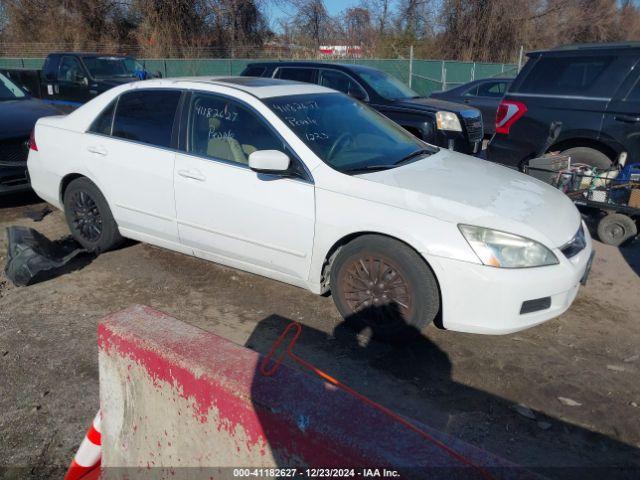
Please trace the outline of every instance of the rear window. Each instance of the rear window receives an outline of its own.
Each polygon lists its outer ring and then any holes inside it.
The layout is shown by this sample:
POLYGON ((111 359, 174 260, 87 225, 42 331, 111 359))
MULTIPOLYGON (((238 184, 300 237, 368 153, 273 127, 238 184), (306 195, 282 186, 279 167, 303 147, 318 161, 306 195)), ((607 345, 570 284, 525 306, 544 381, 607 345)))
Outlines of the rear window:
POLYGON ((171 143, 171 136, 175 114, 181 94, 178 90, 149 90, 147 91, 135 91, 123 94, 118 101, 113 127, 113 136, 149 144, 161 147, 169 147, 171 143))
POLYGON ((89 132, 94 133, 105 135, 111 135, 112 126, 113 122, 113 115, 115 110, 116 100, 114 100, 96 119, 89 128, 89 132))
POLYGON ((589 56, 581 55, 579 56, 550 56, 540 58, 533 66, 529 73, 518 88, 519 93, 534 93, 556 95, 568 95, 610 98, 624 79, 633 63, 633 59, 627 56, 599 55, 589 56))
POLYGON ((254 66, 249 66, 242 72, 242 76, 260 77, 265 73, 266 69, 266 67, 254 66))

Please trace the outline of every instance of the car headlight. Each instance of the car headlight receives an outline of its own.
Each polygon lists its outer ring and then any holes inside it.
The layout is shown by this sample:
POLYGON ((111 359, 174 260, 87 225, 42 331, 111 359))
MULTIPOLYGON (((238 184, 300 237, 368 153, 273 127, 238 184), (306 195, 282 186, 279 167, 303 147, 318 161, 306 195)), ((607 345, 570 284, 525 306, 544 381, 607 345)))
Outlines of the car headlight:
POLYGON ((439 130, 458 131, 463 131, 459 120, 456 114, 452 112, 442 111, 437 111, 436 116, 437 127, 439 130))
POLYGON ((459 229, 473 250, 484 265, 505 268, 523 268, 559 264, 558 260, 551 250, 536 241, 516 235, 504 232, 481 227, 459 224, 459 229))

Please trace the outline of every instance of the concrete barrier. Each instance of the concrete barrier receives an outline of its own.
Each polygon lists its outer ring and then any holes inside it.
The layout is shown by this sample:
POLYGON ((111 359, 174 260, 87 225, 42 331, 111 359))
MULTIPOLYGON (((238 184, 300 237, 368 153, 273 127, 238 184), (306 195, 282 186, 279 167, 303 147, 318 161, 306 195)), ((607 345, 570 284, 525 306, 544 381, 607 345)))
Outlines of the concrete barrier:
MULTIPOLYGON (((106 317, 100 324, 98 333, 102 422, 103 469, 115 471, 127 467, 128 473, 152 471, 155 478, 175 478, 176 473, 185 478, 203 478, 203 471, 210 468, 211 478, 238 478, 239 472, 225 467, 296 467, 301 471, 309 467, 365 467, 397 472, 404 478, 482 478, 481 474, 384 414, 311 374, 282 365, 273 377, 265 377, 259 371, 261 355, 147 307, 134 306, 106 317)), ((418 426, 474 463, 490 470, 493 476, 516 478, 524 473, 502 460, 424 425, 418 426)), ((269 478, 280 476, 263 473, 257 476, 269 478)))

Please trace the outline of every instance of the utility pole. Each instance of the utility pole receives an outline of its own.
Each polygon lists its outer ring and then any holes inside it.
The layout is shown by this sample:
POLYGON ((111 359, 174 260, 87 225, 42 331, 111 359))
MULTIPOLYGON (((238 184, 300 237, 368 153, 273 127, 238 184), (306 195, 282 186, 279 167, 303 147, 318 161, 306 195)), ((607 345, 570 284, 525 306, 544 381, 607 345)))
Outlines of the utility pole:
POLYGON ((410 89, 412 87, 413 67, 413 57, 414 59, 413 45, 410 45, 409 58, 409 85, 410 89))
POLYGON ((522 66, 523 54, 523 46, 521 45, 520 47, 518 61, 518 72, 520 72, 522 66))

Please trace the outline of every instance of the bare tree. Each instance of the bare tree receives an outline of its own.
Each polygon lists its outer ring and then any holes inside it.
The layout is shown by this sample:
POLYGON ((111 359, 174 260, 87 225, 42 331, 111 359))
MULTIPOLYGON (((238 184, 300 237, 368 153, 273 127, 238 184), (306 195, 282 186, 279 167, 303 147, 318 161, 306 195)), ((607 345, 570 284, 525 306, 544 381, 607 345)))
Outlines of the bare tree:
POLYGON ((392 15, 391 2, 390 0, 362 0, 360 7, 369 11, 371 21, 375 23, 378 36, 385 35, 389 30, 392 15))
POLYGON ((370 13, 367 9, 360 7, 354 7, 346 10, 342 15, 347 45, 352 46, 356 45, 361 46, 366 45, 371 39, 373 35, 373 31, 371 23, 371 17, 370 13))

